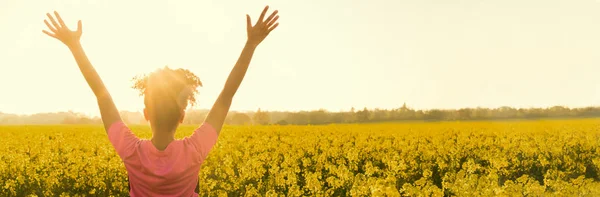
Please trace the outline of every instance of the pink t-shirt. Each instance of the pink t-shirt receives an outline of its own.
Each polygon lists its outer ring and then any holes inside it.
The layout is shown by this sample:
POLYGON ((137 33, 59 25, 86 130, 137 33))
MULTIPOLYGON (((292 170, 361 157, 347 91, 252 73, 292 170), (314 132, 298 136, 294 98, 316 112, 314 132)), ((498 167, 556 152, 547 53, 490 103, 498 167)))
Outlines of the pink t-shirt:
POLYGON ((128 173, 130 185, 130 196, 134 197, 145 196, 185 196, 187 197, 199 195, 194 191, 198 183, 198 176, 201 165, 216 142, 218 137, 215 129, 209 124, 205 122, 198 128, 194 132, 191 136, 171 142, 164 151, 157 150, 150 140, 140 139, 134 135, 128 127, 122 122, 117 122, 112 124, 108 131, 108 136, 117 153, 123 161, 128 173))

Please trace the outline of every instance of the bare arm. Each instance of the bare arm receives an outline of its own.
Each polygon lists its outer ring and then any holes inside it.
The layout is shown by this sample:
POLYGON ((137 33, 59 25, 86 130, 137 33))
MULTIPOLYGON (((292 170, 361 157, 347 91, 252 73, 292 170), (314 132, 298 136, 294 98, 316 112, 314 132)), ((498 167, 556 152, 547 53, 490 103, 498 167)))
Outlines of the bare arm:
POLYGON ((108 131, 109 127, 114 123, 121 120, 119 113, 108 91, 100 77, 89 60, 79 41, 82 33, 82 28, 81 21, 78 22, 78 27, 76 31, 69 30, 58 13, 54 12, 58 21, 58 24, 50 14, 46 14, 52 23, 51 25, 47 20, 44 21, 51 32, 44 30, 44 33, 61 41, 69 48, 74 57, 83 76, 95 95, 96 96, 105 130, 108 131))
POLYGON ((223 89, 207 116, 205 121, 214 127, 219 134, 231 105, 233 98, 239 87, 245 75, 257 46, 263 41, 270 32, 278 26, 277 20, 280 17, 277 15, 278 11, 274 11, 267 19, 263 21, 265 15, 268 9, 268 6, 266 6, 260 16, 256 24, 252 27, 250 16, 247 15, 247 27, 248 39, 244 47, 238 60, 232 70, 227 80, 223 89))
POLYGON ((247 44, 246 44, 240 56, 238 61, 232 70, 228 78, 222 91, 212 107, 205 121, 210 124, 216 129, 217 133, 220 133, 221 128, 232 103, 232 99, 240 85, 245 75, 254 52, 257 47, 247 44))
POLYGON ((100 77, 88 59, 80 43, 78 43, 74 46, 69 47, 78 65, 80 70, 88 84, 97 98, 97 102, 99 107, 102 121, 107 132, 109 128, 114 122, 121 121, 120 115, 113 101, 111 96, 100 77))

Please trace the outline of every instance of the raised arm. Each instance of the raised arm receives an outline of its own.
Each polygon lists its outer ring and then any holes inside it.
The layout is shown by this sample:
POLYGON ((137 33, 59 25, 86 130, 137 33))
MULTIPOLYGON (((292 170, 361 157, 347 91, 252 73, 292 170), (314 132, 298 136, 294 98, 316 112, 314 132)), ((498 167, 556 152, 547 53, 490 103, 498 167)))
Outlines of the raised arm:
POLYGON ((269 7, 267 5, 262 12, 256 24, 253 26, 249 15, 246 15, 247 19, 247 32, 248 38, 239 58, 232 70, 228 78, 222 91, 207 116, 205 121, 214 127, 219 134, 223 124, 232 103, 232 100, 240 85, 245 75, 256 48, 269 34, 273 30, 278 26, 277 20, 279 18, 277 9, 265 20, 264 19, 269 7))
POLYGON ((46 19, 44 21, 50 31, 43 30, 43 32, 49 36, 57 39, 63 43, 69 48, 75 59, 85 79, 95 95, 96 96, 105 130, 108 131, 109 127, 114 123, 121 120, 119 113, 113 101, 111 96, 102 81, 100 77, 90 62, 81 45, 80 40, 82 33, 82 25, 81 21, 78 21, 78 26, 76 31, 71 31, 65 24, 59 14, 55 10, 56 21, 52 15, 48 13, 47 16, 51 23, 51 25, 46 19))

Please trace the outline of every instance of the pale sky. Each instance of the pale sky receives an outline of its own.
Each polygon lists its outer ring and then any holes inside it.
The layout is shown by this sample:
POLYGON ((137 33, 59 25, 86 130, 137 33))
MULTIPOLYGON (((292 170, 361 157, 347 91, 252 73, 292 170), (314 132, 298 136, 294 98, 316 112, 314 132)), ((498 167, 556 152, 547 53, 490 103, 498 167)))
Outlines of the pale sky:
POLYGON ((310 110, 322 108, 334 111, 356 108, 397 108, 404 102, 416 109, 508 106, 519 107, 544 107, 556 105, 577 107, 600 105, 600 27, 600 2, 588 0, 417 0, 327 1, 317 0, 295 1, 247 1, 237 0, 209 1, 187 0, 168 1, 160 0, 43 0, 0 0, 0 112, 24 114, 72 110, 92 115, 98 115, 96 101, 67 48, 60 42, 43 34, 45 13, 58 10, 69 27, 75 28, 77 20, 83 21, 82 43, 89 57, 106 84, 120 110, 137 111, 143 109, 142 99, 131 86, 131 77, 168 65, 175 68, 188 68, 199 76, 204 85, 200 90, 198 108, 209 108, 220 91, 245 42, 245 14, 250 14, 255 21, 265 4, 280 11, 280 25, 258 48, 245 79, 234 99, 232 110, 310 110))

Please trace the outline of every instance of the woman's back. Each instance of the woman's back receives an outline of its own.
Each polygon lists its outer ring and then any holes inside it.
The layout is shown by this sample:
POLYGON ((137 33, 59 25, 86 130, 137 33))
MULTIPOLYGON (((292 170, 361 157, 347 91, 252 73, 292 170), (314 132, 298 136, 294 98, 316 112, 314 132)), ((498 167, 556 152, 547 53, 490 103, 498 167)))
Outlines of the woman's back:
POLYGON ((141 140, 134 135, 126 125, 121 122, 117 122, 110 127, 108 134, 109 139, 124 163, 128 173, 130 185, 130 196, 198 196, 195 192, 198 182, 198 174, 202 163, 217 140, 217 134, 214 128, 210 125, 205 123, 200 127, 189 137, 171 142, 165 150, 161 151, 156 148, 150 140, 141 140))

